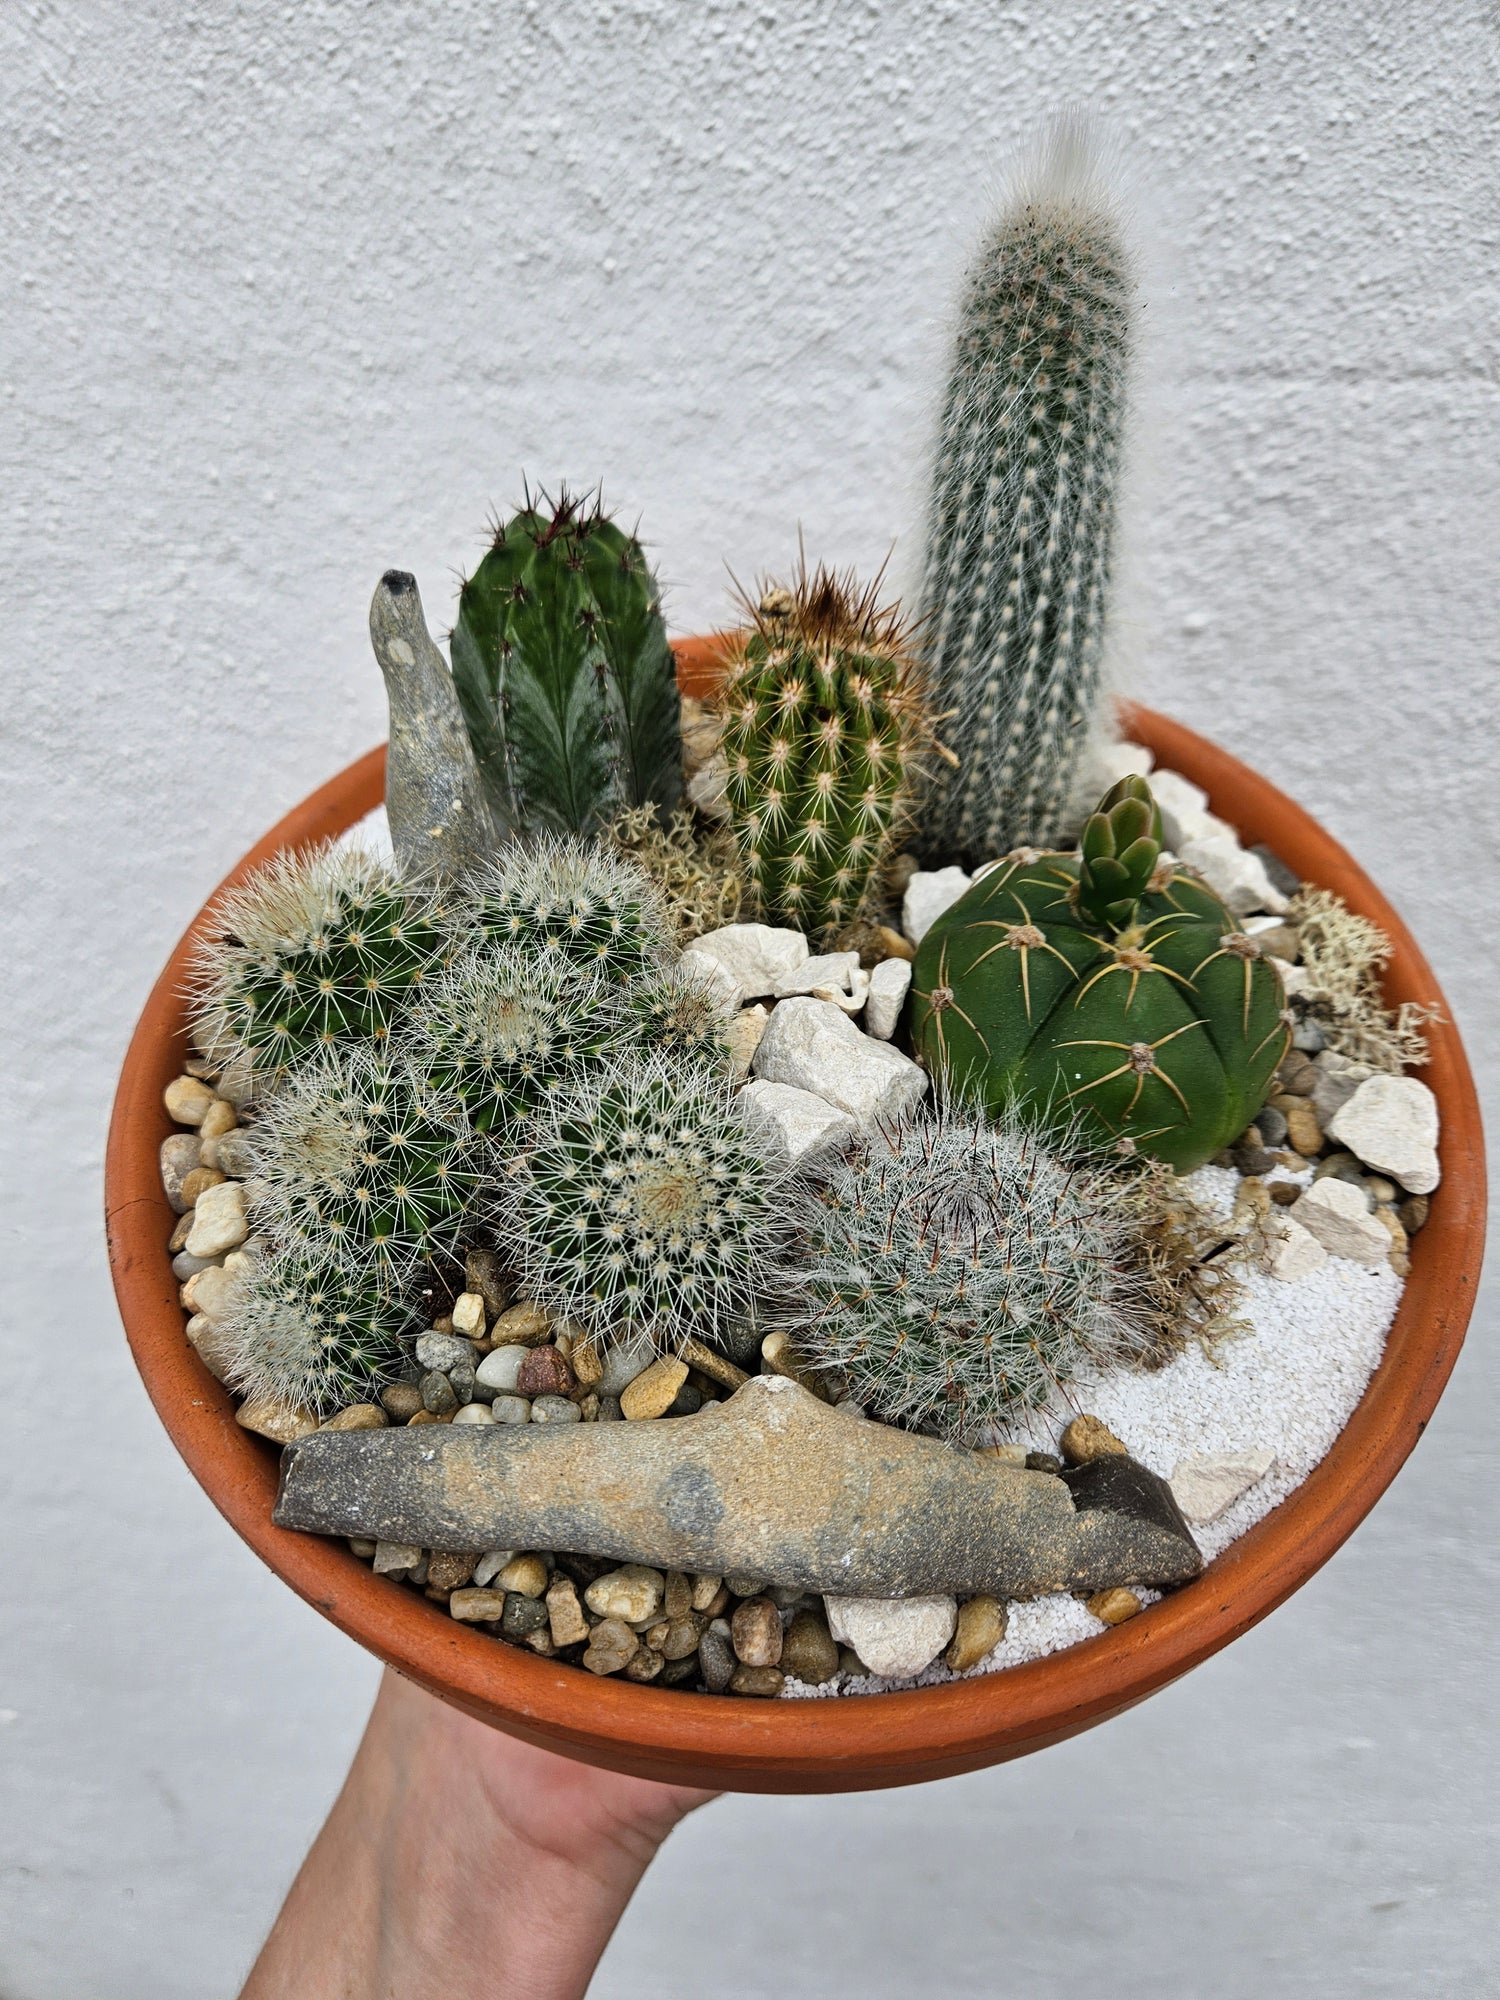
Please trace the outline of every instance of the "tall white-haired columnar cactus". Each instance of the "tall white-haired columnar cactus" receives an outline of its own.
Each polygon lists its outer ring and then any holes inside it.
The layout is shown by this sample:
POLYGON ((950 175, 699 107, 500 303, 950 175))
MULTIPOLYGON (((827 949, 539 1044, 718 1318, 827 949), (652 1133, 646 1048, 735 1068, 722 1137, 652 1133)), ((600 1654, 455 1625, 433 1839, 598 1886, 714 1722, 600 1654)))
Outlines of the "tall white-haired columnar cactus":
POLYGON ((1132 281, 1117 216, 1074 126, 1058 128, 1029 185, 1020 187, 989 230, 968 275, 941 420, 932 482, 922 606, 935 702, 961 766, 939 772, 921 821, 924 853, 973 865, 1023 844, 1055 846, 1065 832, 1099 688, 1132 326, 1132 281))

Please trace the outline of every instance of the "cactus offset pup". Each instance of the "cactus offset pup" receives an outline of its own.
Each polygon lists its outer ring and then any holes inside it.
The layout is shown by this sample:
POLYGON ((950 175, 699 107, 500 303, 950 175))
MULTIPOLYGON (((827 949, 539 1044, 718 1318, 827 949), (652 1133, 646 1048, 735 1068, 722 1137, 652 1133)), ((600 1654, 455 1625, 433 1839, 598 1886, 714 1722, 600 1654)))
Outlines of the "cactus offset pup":
POLYGON ((833 939, 857 918, 877 873, 904 828, 923 752, 932 746, 930 727, 898 608, 878 606, 878 584, 861 590, 852 577, 821 568, 810 574, 803 564, 789 589, 769 584, 756 602, 744 599, 752 623, 730 663, 721 697, 727 800, 749 883, 767 919, 803 930, 816 945, 833 939))
POLYGON ((1146 780, 1130 776, 1111 789, 1085 827, 1078 855, 1020 849, 986 872, 927 931, 916 956, 913 983, 913 1038, 924 1061, 960 1096, 973 1095, 992 1111, 1028 1103, 1049 1119, 1079 1122, 1098 1136, 1188 1171, 1237 1138, 1259 1110, 1290 1037, 1285 996, 1276 968, 1196 874, 1160 864, 1160 822, 1146 780))
POLYGON ((591 834, 624 808, 652 803, 666 811, 678 802, 682 779, 678 689, 655 581, 638 542, 615 525, 599 506, 563 493, 557 504, 531 502, 497 531, 490 550, 463 586, 451 644, 453 675, 479 768, 497 823, 510 834, 542 830, 591 834))

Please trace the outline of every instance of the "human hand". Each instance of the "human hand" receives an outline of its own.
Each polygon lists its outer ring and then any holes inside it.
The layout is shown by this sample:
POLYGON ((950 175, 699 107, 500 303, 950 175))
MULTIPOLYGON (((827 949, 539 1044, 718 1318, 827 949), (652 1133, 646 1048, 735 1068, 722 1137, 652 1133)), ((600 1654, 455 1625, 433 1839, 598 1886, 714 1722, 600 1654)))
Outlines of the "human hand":
POLYGON ((240 2000, 422 2000, 525 1991, 529 2000, 579 2000, 630 1896, 658 1847, 681 1818, 715 1794, 605 1772, 529 1746, 471 1719, 387 1670, 346 1784, 301 1869, 240 2000))

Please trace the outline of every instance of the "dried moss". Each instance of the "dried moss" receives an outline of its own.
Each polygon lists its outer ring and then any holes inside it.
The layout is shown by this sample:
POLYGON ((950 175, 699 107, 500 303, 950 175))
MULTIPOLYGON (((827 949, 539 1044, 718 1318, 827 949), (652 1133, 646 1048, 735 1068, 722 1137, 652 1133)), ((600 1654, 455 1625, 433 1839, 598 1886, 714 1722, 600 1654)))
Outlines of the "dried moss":
POLYGON ((663 823, 652 806, 628 809, 602 831, 603 842, 638 863, 659 888, 679 947, 707 932, 738 921, 748 896, 735 839, 727 829, 701 826, 690 812, 679 808, 663 823))
POLYGON ((1293 900, 1285 920, 1299 932, 1301 965, 1307 981, 1296 998, 1300 1012, 1320 1025, 1329 1049, 1380 1072, 1396 1074, 1430 1060, 1422 1025, 1439 1017, 1437 1011, 1409 1001, 1392 1010, 1385 1005, 1380 975, 1393 950, 1390 938, 1375 923, 1353 912, 1337 895, 1305 884, 1293 900))
POLYGON ((1243 1312, 1244 1286, 1238 1270, 1255 1246, 1237 1226, 1215 1219, 1192 1194, 1185 1181, 1160 1162, 1142 1160, 1130 1199, 1136 1225, 1132 1252, 1148 1282, 1144 1288, 1149 1340, 1138 1362, 1150 1371, 1165 1366, 1197 1340, 1213 1359, 1217 1346, 1251 1331, 1243 1312))

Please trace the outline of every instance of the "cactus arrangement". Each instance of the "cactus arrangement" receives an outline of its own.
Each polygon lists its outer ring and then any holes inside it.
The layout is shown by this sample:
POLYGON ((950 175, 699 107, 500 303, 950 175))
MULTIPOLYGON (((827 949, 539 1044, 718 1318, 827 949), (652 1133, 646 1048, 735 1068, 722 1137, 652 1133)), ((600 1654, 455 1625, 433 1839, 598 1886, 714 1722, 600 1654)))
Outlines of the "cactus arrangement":
POLYGON ((1132 282, 1117 218, 1068 134, 1062 135, 1039 186, 1022 191, 996 221, 974 261, 960 310, 932 477, 922 609, 935 700, 961 760, 958 770, 941 770, 925 804, 920 837, 922 853, 971 866, 1023 844, 1051 846, 1069 829, 1079 761, 1089 737, 1099 690, 1132 330, 1132 282))
POLYGON ((687 1058, 629 1049, 607 1068, 554 1099, 537 1119, 522 1171, 506 1178, 497 1191, 497 1238, 507 1246, 530 1293, 601 1341, 644 1330, 668 1354, 692 1338, 745 1354, 793 1176, 771 1164, 735 1101, 730 1076, 687 1058))
POLYGON ((639 544, 606 516, 599 501, 572 499, 564 492, 556 503, 531 500, 496 532, 491 548, 462 588, 451 645, 453 676, 491 809, 501 829, 593 833, 623 808, 651 804, 670 810, 682 791, 678 691, 656 584, 639 544))
POLYGON ((223 897, 194 957, 194 1035, 201 1049, 221 1063, 239 1062, 264 1088, 320 1051, 343 1045, 382 1045, 405 1005, 435 969, 444 947, 434 907, 412 895, 366 854, 328 844, 308 852, 280 856, 223 897))
POLYGON ((878 584, 862 590, 853 577, 821 568, 809 573, 804 561, 789 587, 771 585, 745 607, 752 621, 728 666, 722 695, 726 796, 748 883, 768 920, 802 929, 816 945, 831 941, 858 918, 881 863, 892 854, 906 821, 932 733, 898 607, 878 604, 878 584))
POLYGON ((1160 863, 1160 822, 1145 780, 1133 777, 1113 788, 1087 823, 1078 855, 1021 850, 982 874, 925 934, 913 970, 913 1039, 928 1064, 956 1092, 995 1112, 1023 1103, 1054 1119, 1083 1121, 1099 1137, 1189 1171, 1229 1144, 1251 1122, 1290 1043, 1281 978, 1271 963, 1198 876, 1160 863))
POLYGON ((1143 1350, 1146 1340, 1142 1271, 1132 1256, 1134 1228, 1126 1179, 1059 1149, 1012 1111, 993 1123, 951 1111, 878 1131, 834 1166, 824 1182, 802 1196, 796 1215, 798 1251, 782 1278, 797 1303, 791 1320, 798 1349, 810 1365, 843 1373, 857 1402, 885 1421, 932 1428, 957 1442, 982 1442, 991 1428, 1043 1403, 1081 1368, 1122 1361, 1143 1350))

